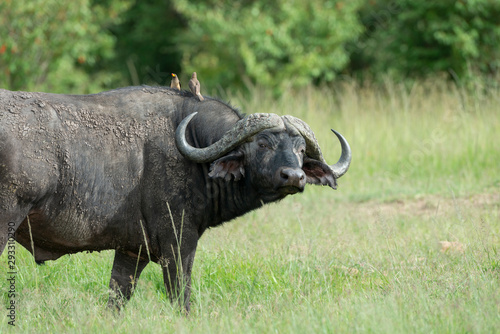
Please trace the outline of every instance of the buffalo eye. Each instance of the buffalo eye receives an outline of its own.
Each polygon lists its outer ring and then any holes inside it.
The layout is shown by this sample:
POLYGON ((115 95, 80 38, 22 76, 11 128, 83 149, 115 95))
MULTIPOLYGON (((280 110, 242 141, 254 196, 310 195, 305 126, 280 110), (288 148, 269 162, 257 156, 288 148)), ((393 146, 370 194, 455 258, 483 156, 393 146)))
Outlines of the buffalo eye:
POLYGON ((270 145, 267 142, 263 141, 259 141, 258 144, 259 148, 264 149, 270 149, 270 145))

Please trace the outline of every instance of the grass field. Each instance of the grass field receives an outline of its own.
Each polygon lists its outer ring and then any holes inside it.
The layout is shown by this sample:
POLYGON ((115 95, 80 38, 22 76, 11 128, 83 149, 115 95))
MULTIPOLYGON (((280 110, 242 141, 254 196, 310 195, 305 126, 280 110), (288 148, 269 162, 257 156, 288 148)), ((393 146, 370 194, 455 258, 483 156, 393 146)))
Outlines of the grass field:
MULTIPOLYGON (((212 333, 497 333, 500 327, 500 136, 500 89, 478 86, 463 90, 447 83, 428 81, 406 86, 389 82, 383 87, 362 87, 351 81, 333 88, 312 88, 274 100, 264 91, 255 88, 251 98, 232 96, 227 98, 246 113, 271 112, 294 115, 305 120, 314 130, 328 161, 335 162, 339 155, 338 143, 329 130, 334 128, 346 136, 354 152, 351 169, 339 182, 339 190, 309 186, 303 194, 292 196, 206 233, 200 241, 193 273, 192 313, 186 319, 166 300, 160 267, 151 263, 142 274, 135 294, 123 313, 116 315, 106 309, 113 252, 71 255, 39 267, 21 246, 17 246, 16 327, 9 329, 7 314, 7 270, 0 271, 2 310, 0 332, 43 333, 151 333, 155 332, 212 333)), ((6 254, 0 257, 1 268, 7 268, 6 254)))

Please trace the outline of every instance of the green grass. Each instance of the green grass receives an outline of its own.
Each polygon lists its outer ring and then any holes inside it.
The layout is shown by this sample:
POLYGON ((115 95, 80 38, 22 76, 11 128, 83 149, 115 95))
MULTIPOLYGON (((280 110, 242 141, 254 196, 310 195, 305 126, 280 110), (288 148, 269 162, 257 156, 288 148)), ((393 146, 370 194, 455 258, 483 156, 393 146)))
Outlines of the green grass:
MULTIPOLYGON (((354 333, 358 332, 385 333, 496 333, 500 323, 500 192, 498 130, 500 126, 498 90, 479 88, 467 91, 443 83, 427 82, 408 87, 388 82, 385 88, 361 87, 351 82, 334 88, 308 89, 273 100, 267 92, 256 89, 251 98, 236 96, 228 98, 246 112, 272 112, 300 117, 313 127, 328 161, 335 162, 340 154, 337 141, 329 129, 334 128, 346 136, 354 154, 351 170, 339 181, 339 190, 309 186, 303 194, 290 197, 206 233, 200 241, 193 273, 192 314, 186 319, 166 300, 160 267, 150 263, 141 276, 136 293, 122 313, 116 316, 106 308, 113 252, 71 255, 37 267, 27 251, 17 245, 17 316, 15 329, 8 328, 5 310, 0 318, 0 332, 147 333, 172 331, 190 333, 354 333), (443 251, 440 241, 458 242, 457 248, 443 251)), ((7 306, 6 269, 0 272, 2 306, 7 306)), ((6 254, 0 257, 1 268, 6 268, 6 254)))

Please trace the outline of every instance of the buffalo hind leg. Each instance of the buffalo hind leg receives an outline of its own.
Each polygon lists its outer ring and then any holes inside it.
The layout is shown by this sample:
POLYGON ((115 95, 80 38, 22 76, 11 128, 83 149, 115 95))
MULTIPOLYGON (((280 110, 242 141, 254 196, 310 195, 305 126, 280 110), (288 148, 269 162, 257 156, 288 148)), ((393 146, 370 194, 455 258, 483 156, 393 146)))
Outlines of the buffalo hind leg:
POLYGON ((125 303, 129 300, 133 293, 138 279, 143 269, 145 268, 149 261, 140 259, 136 256, 131 256, 116 250, 115 254, 110 283, 110 294, 108 303, 108 307, 120 310, 125 303))
MULTIPOLYGON (((14 234, 17 229, 21 224, 28 214, 30 208, 23 208, 15 207, 11 212, 5 211, 0 209, 0 255, 2 254, 9 240, 15 240, 15 236, 14 234)), ((0 198, 0 208, 4 205, 0 198)))

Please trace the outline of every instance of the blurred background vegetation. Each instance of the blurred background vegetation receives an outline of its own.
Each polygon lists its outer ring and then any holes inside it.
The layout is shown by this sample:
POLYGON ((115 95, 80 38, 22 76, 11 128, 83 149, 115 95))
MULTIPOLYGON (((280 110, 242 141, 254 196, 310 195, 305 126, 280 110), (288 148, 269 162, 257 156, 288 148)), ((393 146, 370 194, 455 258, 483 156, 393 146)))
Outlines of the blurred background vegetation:
MULTIPOLYGON (((341 151, 329 128, 343 132, 353 149, 353 164, 335 192, 322 187, 307 187, 304 193, 255 211, 220 229, 209 230, 200 242, 193 274, 192 316, 186 317, 167 301, 159 267, 149 265, 142 275, 136 293, 120 317, 105 311, 113 253, 76 254, 39 266, 22 246, 17 248, 19 310, 16 326, 20 333, 56 332, 119 333, 156 332, 199 333, 323 332, 354 333, 498 333, 500 308, 500 256, 500 185, 498 140, 500 93, 500 0, 451 0, 429 1, 403 0, 231 0, 73 0, 0 0, 0 89, 68 93, 93 93, 126 85, 169 85, 172 71, 179 74, 185 89, 191 72, 197 70, 204 94, 212 94, 231 101, 245 112, 270 112, 298 116, 313 128, 327 161, 335 162, 341 151), (445 240, 460 243, 466 251, 444 253, 439 243, 445 240)), ((4 312, 0 333, 7 332, 7 318, 4 312)), ((0 281, 4 282, 10 272, 0 270, 0 281)), ((0 298, 7 306, 7 294, 0 291, 0 298)), ((0 263, 8 263, 5 251, 0 263)))
POLYGON ((207 94, 230 90, 245 90, 250 87, 261 86, 277 95, 289 88, 329 84, 353 77, 362 82, 382 82, 388 78, 398 81, 434 77, 466 82, 470 77, 486 79, 497 78, 500 67, 500 0, 447 0, 437 1, 389 0, 311 0, 307 1, 289 0, 197 0, 77 0, 69 2, 54 0, 1 0, 0 5, 0 88, 68 93, 93 93, 120 86, 146 84, 169 85, 171 72, 177 73, 186 84, 191 71, 197 71, 207 94))

